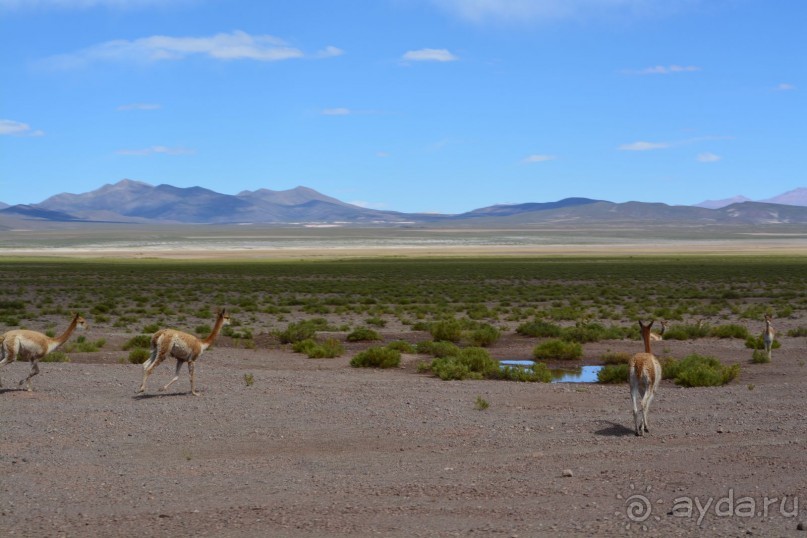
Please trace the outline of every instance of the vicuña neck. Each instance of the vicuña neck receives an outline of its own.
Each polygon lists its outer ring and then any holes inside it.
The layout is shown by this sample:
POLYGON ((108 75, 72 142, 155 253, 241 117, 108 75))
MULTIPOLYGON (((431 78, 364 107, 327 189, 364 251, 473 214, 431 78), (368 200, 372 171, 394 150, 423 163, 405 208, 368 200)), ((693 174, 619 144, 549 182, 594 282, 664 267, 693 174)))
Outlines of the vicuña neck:
POLYGON ((219 315, 213 328, 210 334, 205 338, 201 341, 203 346, 206 348, 210 346, 215 340, 218 336, 224 323, 224 315, 219 315))

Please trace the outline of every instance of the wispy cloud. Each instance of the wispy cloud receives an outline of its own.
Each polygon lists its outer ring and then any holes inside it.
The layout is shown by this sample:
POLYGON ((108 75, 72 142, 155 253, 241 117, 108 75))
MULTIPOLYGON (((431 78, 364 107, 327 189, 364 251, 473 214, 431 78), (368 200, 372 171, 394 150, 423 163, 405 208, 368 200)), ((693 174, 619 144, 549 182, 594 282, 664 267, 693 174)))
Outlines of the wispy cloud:
POLYGON ((123 105, 117 107, 117 111, 129 111, 138 110, 143 111, 156 110, 161 108, 161 105, 157 104, 147 103, 133 103, 129 104, 123 105))
POLYGON ((124 149, 116 151, 117 155, 139 156, 162 155, 187 155, 195 153, 195 151, 191 149, 178 147, 154 146, 141 149, 124 149))
POLYGON ((600 17, 619 17, 654 16, 674 12, 696 2, 692 0, 428 0, 433 4, 452 15, 474 23, 496 22, 515 23, 542 22, 570 19, 592 19, 600 17))
POLYGON ((639 141, 620 145, 617 149, 623 151, 648 151, 672 148, 682 146, 710 141, 730 140, 734 137, 726 136, 703 136, 674 141, 655 142, 639 141))
POLYGON ((353 205, 368 209, 373 209, 382 210, 387 208, 388 204, 381 202, 371 202, 360 200, 355 200, 348 203, 353 205))
POLYGON ((521 161, 527 164, 545 162, 555 160, 558 158, 552 155, 534 154, 528 156, 521 161))
POLYGON ((794 84, 786 83, 781 83, 775 88, 779 91, 792 91, 796 90, 796 86, 794 84))
POLYGON ((354 112, 348 108, 342 107, 335 108, 328 108, 324 109, 319 113, 326 116, 347 116, 353 114, 354 112))
POLYGON ((458 57, 446 49, 437 49, 425 48, 423 49, 409 51, 403 54, 402 59, 405 62, 421 62, 425 61, 436 62, 451 62, 459 60, 458 57))
POLYGON ((386 114, 382 111, 373 109, 357 109, 345 107, 332 107, 320 110, 318 114, 325 116, 364 116, 386 114))
POLYGON ((46 133, 42 132, 44 131, 32 129, 28 124, 14 120, 0 119, 0 135, 17 136, 27 136, 31 137, 42 136, 46 133))
POLYGON ((193 56, 201 56, 223 61, 248 60, 270 62, 302 58, 328 58, 343 54, 342 50, 332 46, 315 53, 309 54, 289 45, 282 39, 269 35, 251 35, 242 31, 228 32, 206 37, 187 37, 153 36, 132 40, 113 40, 74 52, 50 57, 44 63, 57 67, 66 68, 79 67, 96 62, 106 61, 117 62, 143 62, 147 63, 170 60, 180 60, 193 56))
POLYGON ((670 148, 672 144, 664 142, 656 142, 639 141, 631 143, 621 145, 617 148, 622 151, 647 151, 670 148))
POLYGON ((698 162, 707 163, 711 163, 716 162, 721 160, 721 157, 713 153, 705 152, 698 154, 697 159, 698 162))
POLYGON ((621 71, 623 74, 638 75, 666 75, 701 71, 701 68, 696 66, 689 66, 673 65, 665 66, 659 65, 636 70, 630 70, 626 69, 621 71))

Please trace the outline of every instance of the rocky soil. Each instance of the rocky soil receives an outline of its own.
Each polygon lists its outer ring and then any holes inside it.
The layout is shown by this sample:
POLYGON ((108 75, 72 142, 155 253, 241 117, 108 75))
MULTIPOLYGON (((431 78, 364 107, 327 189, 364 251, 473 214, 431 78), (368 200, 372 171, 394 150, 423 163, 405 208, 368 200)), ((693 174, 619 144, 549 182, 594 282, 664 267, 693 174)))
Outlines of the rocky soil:
MULTIPOLYGON (((171 378, 174 365, 166 361, 150 379, 148 394, 136 395, 142 368, 121 362, 127 354, 111 343, 100 353, 70 355, 72 362, 42 364, 31 393, 16 389, 30 366, 18 362, 1 369, 4 386, 0 391, 0 536, 455 536, 628 535, 807 536, 796 528, 807 521, 807 340, 785 337, 771 364, 752 364, 742 341, 709 339, 661 343, 658 351, 678 358, 697 351, 742 364, 740 377, 724 388, 682 388, 664 380, 651 410, 651 433, 642 439, 633 436, 628 385, 536 384, 495 381, 442 381, 416 372, 420 356, 406 355, 401 368, 390 370, 353 369, 348 364, 354 348, 342 358, 314 360, 277 346, 237 349, 225 340, 207 352, 196 365, 200 397, 190 396, 187 372, 164 394, 156 390, 171 378), (476 408, 479 397, 490 404, 486 410, 476 408)), ((491 350, 496 358, 528 359, 535 340, 509 335, 491 350)), ((637 342, 622 341, 586 345, 587 359, 607 350, 636 352, 637 342)))

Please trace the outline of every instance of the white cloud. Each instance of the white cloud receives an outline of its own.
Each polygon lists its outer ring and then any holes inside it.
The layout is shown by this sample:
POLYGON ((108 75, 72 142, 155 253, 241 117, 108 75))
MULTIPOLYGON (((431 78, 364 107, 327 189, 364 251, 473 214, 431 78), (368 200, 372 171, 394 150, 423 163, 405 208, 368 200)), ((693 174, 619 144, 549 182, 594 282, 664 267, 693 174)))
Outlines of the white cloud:
POLYGON ((778 85, 776 89, 780 91, 792 91, 796 89, 796 86, 792 84, 788 83, 782 83, 778 85))
POLYGON ((437 49, 425 48, 423 49, 409 51, 403 54, 402 59, 405 61, 423 61, 446 62, 458 61, 460 59, 446 49, 437 49))
POLYGON ((184 155, 193 154, 194 150, 183 148, 174 148, 163 146, 152 146, 144 149, 128 149, 118 150, 116 153, 120 155, 141 156, 146 156, 158 154, 169 155, 184 155))
POLYGON ((376 209, 381 210, 386 208, 389 206, 385 203, 381 202, 371 202, 360 200, 356 200, 354 201, 348 202, 353 205, 368 209, 376 209))
POLYGON ((353 113, 350 109, 342 107, 333 108, 323 109, 321 112, 322 115, 331 116, 345 116, 350 115, 353 113))
POLYGON ((161 108, 161 105, 157 104, 147 103, 133 103, 129 104, 123 105, 117 107, 117 111, 123 111, 142 110, 140 111, 156 110, 161 108))
POLYGON ((645 151, 670 148, 672 144, 664 142, 654 142, 638 141, 632 143, 619 145, 618 149, 624 151, 645 151))
POLYGON ((663 66, 659 65, 638 70, 623 70, 622 72, 626 74, 639 75, 665 75, 700 71, 702 68, 695 66, 685 66, 675 65, 663 66))
POLYGON ((698 162, 706 163, 710 163, 720 161, 721 157, 715 154, 709 152, 700 153, 697 157, 698 162))
POLYGON ((67 68, 78 67, 98 61, 129 61, 152 62, 168 60, 181 60, 194 55, 204 56, 218 60, 251 60, 269 62, 308 57, 322 58, 340 55, 342 51, 332 46, 312 55, 308 55, 301 50, 290 46, 282 39, 269 35, 251 35, 242 31, 235 31, 230 33, 221 33, 207 37, 187 37, 153 36, 132 40, 115 40, 106 42, 75 52, 51 57, 45 62, 58 67, 67 68))
POLYGON ((556 159, 557 157, 551 155, 533 154, 523 159, 522 163, 535 163, 551 161, 556 159))
POLYGON ((697 3, 699 0, 428 0, 432 3, 450 14, 471 22, 482 23, 490 21, 512 23, 520 23, 536 21, 549 21, 569 19, 587 19, 618 16, 629 17, 665 14, 676 11, 689 5, 697 3))
POLYGON ((333 46, 328 46, 315 54, 317 58, 327 58, 340 56, 344 54, 343 50, 333 46))
POLYGON ((21 136, 43 136, 44 132, 40 130, 34 130, 26 123, 5 119, 0 119, 0 135, 21 136))

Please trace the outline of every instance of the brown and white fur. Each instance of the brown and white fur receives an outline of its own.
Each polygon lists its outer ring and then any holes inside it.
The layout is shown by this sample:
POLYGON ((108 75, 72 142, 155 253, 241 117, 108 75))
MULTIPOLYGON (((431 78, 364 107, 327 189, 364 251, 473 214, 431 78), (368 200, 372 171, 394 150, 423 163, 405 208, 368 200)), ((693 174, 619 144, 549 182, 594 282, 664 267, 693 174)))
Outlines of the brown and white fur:
POLYGON ((161 329, 152 336, 151 343, 151 354, 149 358, 143 365, 144 372, 142 384, 136 393, 141 393, 145 391, 147 379, 157 365, 170 356, 177 360, 175 376, 170 382, 159 390, 165 390, 178 380, 181 367, 183 363, 187 363, 190 379, 191 393, 196 396, 200 395, 195 389, 194 363, 204 351, 210 347, 218 336, 222 327, 230 324, 230 318, 225 309, 220 309, 215 324, 211 332, 206 338, 202 339, 184 332, 172 329, 161 329))
POLYGON ((634 416, 636 436, 643 436, 644 432, 649 432, 648 423, 648 415, 651 402, 662 377, 662 371, 660 363, 652 353, 650 345, 650 329, 653 325, 653 321, 646 325, 639 321, 641 332, 645 347, 645 352, 633 355, 629 361, 629 376, 632 406, 634 416))
POLYGON ((20 387, 27 382, 27 390, 32 391, 31 379, 39 373, 38 360, 59 348, 66 342, 76 328, 82 329, 86 328, 86 320, 78 314, 75 314, 69 326, 60 336, 53 338, 36 331, 20 329, 8 331, 0 337, 0 367, 17 360, 27 360, 31 362, 32 368, 28 376, 19 382, 20 387))
POLYGON ((765 315, 764 322, 765 320, 765 329, 762 335, 763 344, 769 361, 771 359, 772 347, 775 336, 775 330, 771 323, 771 319, 770 315, 765 315))
POLYGON ((653 332, 650 333, 650 340, 653 341, 661 341, 663 340, 663 336, 666 330, 666 325, 667 327, 666 321, 662 321, 660 322, 661 326, 661 330, 657 333, 653 332))

